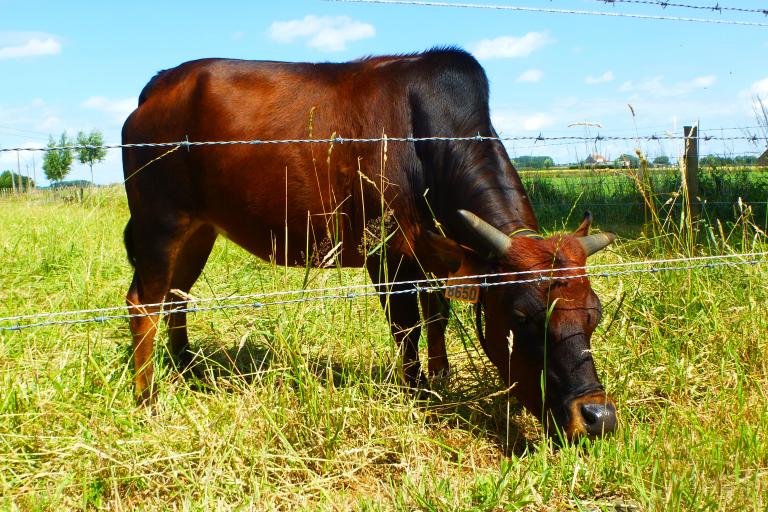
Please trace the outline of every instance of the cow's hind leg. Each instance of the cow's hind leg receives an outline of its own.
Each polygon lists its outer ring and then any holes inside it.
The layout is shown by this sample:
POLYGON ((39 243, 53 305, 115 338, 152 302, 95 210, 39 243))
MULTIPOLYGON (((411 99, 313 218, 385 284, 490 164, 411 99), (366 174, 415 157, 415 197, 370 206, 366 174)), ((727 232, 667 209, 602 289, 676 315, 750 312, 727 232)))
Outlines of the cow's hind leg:
POLYGON ((449 315, 449 303, 439 292, 420 292, 419 296, 424 321, 427 331, 428 361, 428 374, 430 382, 439 385, 447 385, 450 374, 450 368, 445 345, 445 332, 447 327, 449 315))
POLYGON ((152 358, 154 342, 163 302, 169 290, 174 271, 176 257, 187 235, 189 224, 180 220, 171 225, 162 225, 154 217, 142 222, 133 217, 126 228, 126 244, 129 256, 135 267, 134 275, 126 297, 129 314, 134 315, 130 319, 130 327, 133 339, 133 355, 135 371, 134 381, 136 401, 141 405, 146 405, 154 400, 155 389, 152 358))
POLYGON ((180 371, 186 370, 192 364, 192 355, 189 349, 189 342, 185 311, 176 311, 187 309, 188 305, 188 293, 201 274, 210 254, 217 236, 215 229, 209 225, 202 225, 188 237, 177 255, 170 287, 169 301, 176 303, 168 309, 172 312, 167 316, 169 339, 169 349, 172 360, 180 371))

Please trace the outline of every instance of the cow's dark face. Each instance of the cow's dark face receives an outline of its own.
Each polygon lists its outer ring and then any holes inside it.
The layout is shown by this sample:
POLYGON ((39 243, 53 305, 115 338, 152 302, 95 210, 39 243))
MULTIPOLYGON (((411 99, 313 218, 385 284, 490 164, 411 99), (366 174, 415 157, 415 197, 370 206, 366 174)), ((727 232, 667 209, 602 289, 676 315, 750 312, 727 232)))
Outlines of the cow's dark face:
POLYGON ((455 275, 536 271, 532 274, 500 277, 482 292, 481 304, 485 314, 485 350, 516 398, 532 413, 542 420, 550 433, 561 432, 568 440, 585 435, 593 437, 612 432, 618 426, 614 402, 608 397, 598 379, 591 352, 590 339, 601 317, 601 305, 587 278, 581 276, 585 269, 557 270, 585 266, 587 256, 604 247, 614 239, 612 235, 587 235, 591 221, 589 214, 574 235, 559 235, 548 238, 518 236, 508 237, 465 211, 471 217, 469 225, 485 232, 490 241, 478 251, 463 251, 455 275), (491 253, 491 257, 480 257, 479 253, 491 253), (545 279, 521 283, 541 276, 545 279))
POLYGON ((574 236, 558 236, 547 239, 515 238, 507 258, 499 258, 496 267, 500 273, 524 270, 543 270, 542 274, 509 277, 509 281, 524 280, 543 274, 545 281, 489 287, 484 293, 483 304, 486 321, 486 351, 508 385, 514 385, 511 391, 527 409, 544 421, 550 430, 560 429, 566 437, 573 438, 581 435, 598 436, 616 429, 616 412, 614 403, 606 394, 598 379, 591 352, 590 339, 602 315, 600 302, 586 277, 572 277, 583 274, 583 270, 551 271, 560 268, 583 267, 586 262, 586 254, 574 236))

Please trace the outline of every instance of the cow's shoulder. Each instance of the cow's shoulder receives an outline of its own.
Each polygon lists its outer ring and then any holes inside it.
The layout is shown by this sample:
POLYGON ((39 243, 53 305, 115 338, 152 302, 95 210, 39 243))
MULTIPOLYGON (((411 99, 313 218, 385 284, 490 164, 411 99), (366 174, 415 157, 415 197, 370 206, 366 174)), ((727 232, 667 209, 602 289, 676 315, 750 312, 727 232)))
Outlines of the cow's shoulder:
POLYGON ((432 49, 422 54, 420 66, 409 87, 409 100, 412 113, 413 131, 415 135, 426 136, 462 133, 490 133, 489 98, 489 88, 487 76, 478 61, 466 51, 453 47, 432 49))
POLYGON ((175 67, 159 71, 147 84, 142 90, 139 96, 139 106, 143 103, 151 96, 159 91, 177 84, 190 76, 200 72, 204 72, 214 67, 224 66, 232 62, 238 62, 228 59, 210 58, 194 60, 185 62, 175 67))
POLYGON ((484 70, 474 56, 462 49, 454 47, 432 49, 424 53, 422 58, 424 74, 437 86, 465 89, 469 88, 473 90, 482 92, 487 94, 488 86, 487 78, 484 70))

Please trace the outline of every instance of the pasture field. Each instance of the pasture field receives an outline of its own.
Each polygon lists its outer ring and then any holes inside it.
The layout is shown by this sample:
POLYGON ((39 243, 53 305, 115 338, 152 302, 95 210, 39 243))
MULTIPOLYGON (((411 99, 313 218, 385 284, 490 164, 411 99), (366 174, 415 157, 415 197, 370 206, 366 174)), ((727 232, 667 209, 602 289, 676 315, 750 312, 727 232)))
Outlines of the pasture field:
MULTIPOLYGON (((607 438, 558 448, 544 436, 536 419, 505 397, 492 365, 477 347, 469 309, 455 303, 449 329, 449 352, 456 375, 448 387, 426 402, 417 401, 400 387, 397 375, 397 353, 376 297, 308 302, 276 307, 211 311, 189 315, 191 339, 201 358, 197 379, 183 380, 165 366, 159 366, 159 400, 154 415, 133 405, 127 320, 0 332, 0 510, 136 509, 159 510, 300 509, 329 510, 767 510, 768 501, 768 265, 756 265, 593 278, 593 285, 603 302, 604 317, 592 340, 598 375, 619 408, 619 432, 607 438)), ((82 202, 45 199, 45 194, 0 200, 0 316, 121 305, 131 275, 122 244, 122 229, 129 215, 121 187, 88 190, 82 202)), ((628 222, 625 208, 595 209, 597 226, 619 230, 624 237, 592 260, 592 264, 668 257, 768 250, 764 215, 742 209, 731 220, 702 226, 695 244, 673 220, 652 229, 628 222)), ((192 296, 208 297, 366 282, 362 269, 289 270, 253 258, 230 242, 220 239, 192 296)), ((553 196, 537 195, 547 186, 575 208, 536 208, 545 231, 576 227, 585 199, 577 189, 541 181, 531 189, 535 204, 553 196)), ((752 201, 767 201, 764 187, 752 201)), ((605 193, 616 203, 616 189, 605 193)))
MULTIPOLYGON (((638 171, 606 169, 592 170, 546 171, 521 172, 522 179, 540 216, 563 217, 573 210, 578 213, 588 207, 600 221, 604 229, 609 229, 631 237, 637 226, 646 216, 646 207, 638 185, 638 171)), ((752 205, 754 220, 761 226, 768 225, 768 168, 738 168, 730 167, 718 169, 702 169, 699 174, 699 188, 701 197, 705 198, 701 207, 703 217, 711 222, 717 219, 734 221, 742 214, 736 203, 740 199, 752 205)), ((661 217, 679 218, 682 202, 679 193, 681 186, 680 172, 676 169, 648 170, 646 187, 652 191, 654 207, 659 211, 661 217)))

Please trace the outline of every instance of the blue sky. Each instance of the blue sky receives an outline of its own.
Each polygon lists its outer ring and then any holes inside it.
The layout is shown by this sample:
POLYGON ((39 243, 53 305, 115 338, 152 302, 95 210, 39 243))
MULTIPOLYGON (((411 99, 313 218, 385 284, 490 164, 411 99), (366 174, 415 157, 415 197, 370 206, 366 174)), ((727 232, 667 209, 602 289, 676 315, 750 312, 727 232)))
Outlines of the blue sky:
MULTIPOLYGON (((491 81, 491 107, 495 127, 504 135, 631 135, 682 131, 682 125, 700 121, 702 130, 717 135, 743 135, 741 129, 712 132, 716 128, 755 127, 752 98, 756 92, 768 100, 768 27, 750 27, 551 14, 392 5, 365 5, 314 0, 273 2, 92 2, 0 1, 0 147, 44 146, 49 134, 101 128, 108 142, 118 142, 121 123, 134 107, 141 88, 158 71, 201 56, 298 61, 343 61, 367 55, 418 51, 440 45, 458 45, 476 53, 491 81), (602 129, 568 125, 579 121, 599 122, 602 129)), ((610 6, 591 0, 483 0, 487 3, 707 18, 723 18, 768 22, 765 17, 626 4, 610 6)), ((591 144, 553 145, 518 143, 507 147, 513 155, 545 154, 562 163, 583 158, 596 148, 591 144)), ((121 181, 120 152, 112 149, 107 160, 93 169, 100 184, 121 181)), ((726 143, 711 141, 703 146, 702 153, 737 153, 763 150, 745 142, 726 143)), ((611 158, 634 150, 635 142, 599 143, 597 151, 611 158)), ((675 143, 643 142, 638 145, 651 156, 678 153, 675 143)), ((42 154, 21 153, 21 169, 36 164, 38 183, 45 184, 40 167, 42 154)), ((765 1, 727 0, 720 4, 765 9, 765 1)), ((1 153, 0 169, 16 168, 16 154, 1 153)), ((87 168, 75 163, 71 179, 88 178, 87 168)), ((690 0, 703 5, 710 0, 690 0)))

